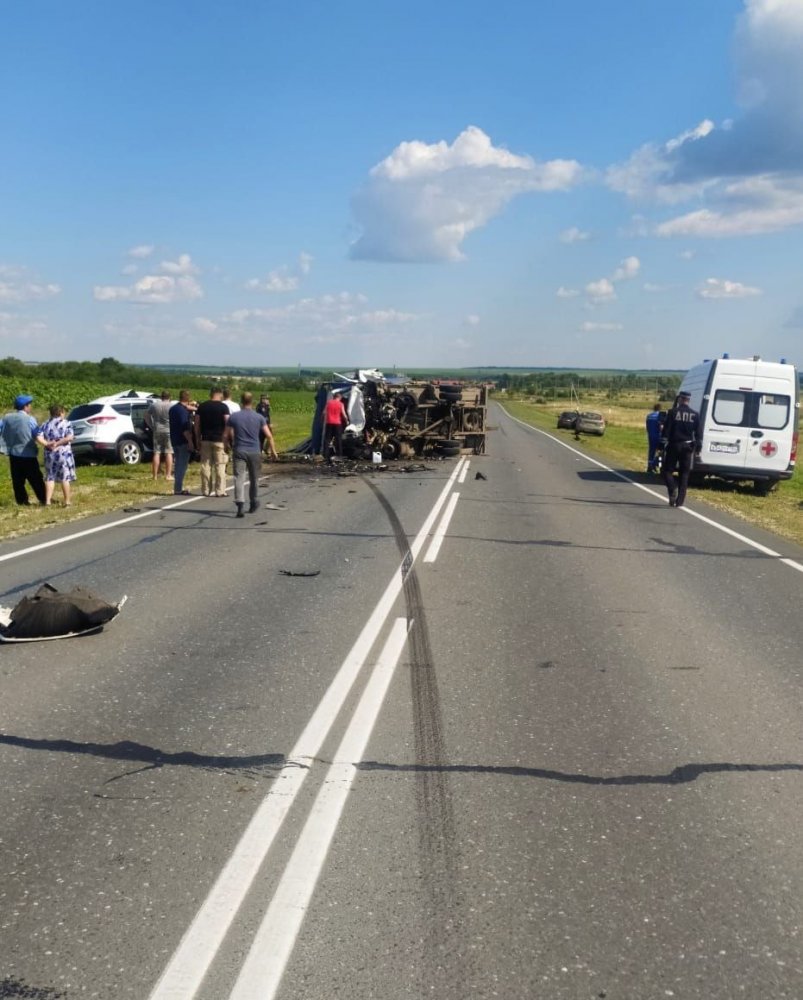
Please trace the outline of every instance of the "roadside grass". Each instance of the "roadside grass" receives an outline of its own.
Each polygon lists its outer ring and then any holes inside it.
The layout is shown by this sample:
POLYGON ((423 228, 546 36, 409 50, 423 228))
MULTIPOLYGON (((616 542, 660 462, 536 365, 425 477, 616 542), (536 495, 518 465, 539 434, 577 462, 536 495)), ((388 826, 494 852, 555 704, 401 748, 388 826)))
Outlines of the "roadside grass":
MULTIPOLYGON (((167 496, 172 493, 172 485, 161 478, 156 483, 152 480, 150 461, 132 467, 119 464, 78 465, 77 480, 73 485, 72 507, 62 507, 61 487, 56 483, 52 506, 42 508, 33 498, 30 507, 17 506, 13 499, 8 460, 0 455, 0 538, 11 538, 34 532, 46 527, 128 507, 141 507, 156 497, 167 496)), ((308 437, 314 411, 313 393, 271 391, 272 417, 276 447, 280 454, 308 437)), ((185 487, 192 492, 200 491, 200 475, 198 463, 192 462, 185 480, 185 487)), ((37 419, 45 419, 45 414, 36 412, 37 419)))
MULTIPOLYGON (((547 403, 535 403, 525 400, 496 397, 513 416, 569 442, 574 447, 616 468, 628 471, 637 481, 651 485, 663 495, 665 487, 659 477, 646 475, 647 440, 643 422, 654 402, 654 397, 634 397, 622 401, 583 399, 580 409, 596 409, 605 416, 607 426, 604 437, 583 436, 580 441, 575 441, 573 431, 556 429, 557 414, 563 410, 577 408, 566 400, 547 403)), ((791 480, 781 483, 777 490, 765 497, 756 496, 751 483, 736 484, 717 480, 708 480, 702 487, 689 489, 688 496, 803 545, 803 478, 798 471, 791 480)))

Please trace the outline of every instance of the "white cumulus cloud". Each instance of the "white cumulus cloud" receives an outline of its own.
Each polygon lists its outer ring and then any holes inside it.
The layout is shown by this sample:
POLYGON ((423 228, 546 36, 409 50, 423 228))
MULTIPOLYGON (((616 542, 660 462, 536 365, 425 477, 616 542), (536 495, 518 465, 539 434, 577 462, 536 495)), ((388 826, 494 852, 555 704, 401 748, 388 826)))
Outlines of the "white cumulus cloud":
POLYGON ((481 129, 470 125, 450 145, 445 141, 429 144, 419 141, 403 142, 370 171, 368 180, 352 199, 353 214, 361 232, 351 247, 352 258, 400 261, 438 261, 463 259, 462 243, 471 232, 489 223, 513 198, 528 192, 566 191, 583 179, 583 170, 577 161, 558 159, 542 163, 493 145, 490 138, 481 129))
POLYGON ((130 286, 94 286, 93 297, 98 302, 113 302, 122 301, 140 304, 167 304, 197 299, 203 297, 203 290, 196 280, 190 274, 176 277, 169 275, 146 275, 130 286))
POLYGON ((596 303, 603 303, 613 301, 617 298, 616 293, 613 283, 607 278, 602 278, 598 280, 590 282, 585 286, 585 292, 591 302, 596 303))
POLYGON ((179 255, 177 261, 162 261, 160 265, 161 271, 167 274, 174 275, 197 275, 200 269, 193 263, 189 254, 184 253, 179 255))
POLYGON ((309 253, 301 252, 294 268, 284 265, 271 271, 263 278, 253 278, 246 281, 244 286, 247 290, 268 293, 278 293, 294 291, 300 287, 302 278, 309 274, 314 259, 309 253))
POLYGON ((479 325, 481 320, 479 315, 475 314, 469 314, 464 317, 463 322, 465 326, 471 327, 475 327, 479 325))
POLYGON ((717 238, 737 237, 769 233, 803 225, 803 57, 803 2, 799 0, 746 0, 736 27, 734 48, 737 96, 742 106, 740 114, 718 126, 708 119, 666 143, 651 143, 636 151, 627 162, 608 169, 607 180, 610 187, 636 198, 651 199, 663 204, 678 204, 693 197, 703 202, 690 212, 663 221, 655 230, 658 236, 717 238))
POLYGON ((14 304, 51 299, 61 293, 61 286, 55 283, 43 281, 27 267, 14 265, 0 264, 0 302, 8 304, 14 304))
POLYGON ((556 297, 564 299, 576 298, 580 293, 579 290, 572 288, 568 288, 564 286, 560 286, 556 293, 556 297))
POLYGON ((559 237, 560 241, 566 244, 570 244, 587 241, 591 238, 591 233, 580 229, 575 226, 567 229, 562 232, 559 237))
POLYGON ((616 281, 629 280, 634 278, 638 275, 641 265, 639 259, 633 255, 622 260, 620 264, 611 277, 611 281, 616 281))
POLYGON ((725 279, 709 278, 697 289, 697 296, 704 299, 729 299, 750 297, 762 294, 761 289, 725 279))
POLYGON ((623 325, 618 323, 604 323, 587 321, 581 324, 580 329, 583 332, 613 332, 623 330, 623 325))
POLYGON ((217 330, 218 326, 214 321, 206 317, 196 317, 192 324, 195 329, 203 333, 213 333, 217 330))
POLYGON ((137 259, 145 259, 152 255, 155 249, 154 245, 146 245, 138 245, 131 248, 127 251, 128 256, 137 259))

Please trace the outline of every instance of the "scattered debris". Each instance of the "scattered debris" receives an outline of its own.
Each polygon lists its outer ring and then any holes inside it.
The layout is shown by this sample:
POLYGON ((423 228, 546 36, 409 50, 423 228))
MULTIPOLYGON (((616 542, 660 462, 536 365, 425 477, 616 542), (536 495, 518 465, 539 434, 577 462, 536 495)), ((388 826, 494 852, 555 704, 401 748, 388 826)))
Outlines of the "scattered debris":
POLYGON ((124 507, 122 512, 129 513, 137 513, 141 512, 141 508, 135 507, 124 507))
POLYGON ((291 571, 293 570, 280 569, 279 574, 284 576, 293 577, 315 577, 320 574, 320 570, 304 571, 291 571))
POLYGON ((74 637, 99 631, 118 615, 127 598, 123 596, 118 603, 112 604, 78 586, 67 592, 60 592, 54 587, 45 582, 32 597, 25 597, 12 608, 0 608, 0 642, 22 642, 74 637))
POLYGON ((475 475, 475 480, 480 480, 487 481, 487 477, 481 472, 477 471, 475 475))
POLYGON ((274 510, 285 510, 287 509, 286 505, 279 505, 272 503, 268 503, 264 505, 265 509, 274 510))

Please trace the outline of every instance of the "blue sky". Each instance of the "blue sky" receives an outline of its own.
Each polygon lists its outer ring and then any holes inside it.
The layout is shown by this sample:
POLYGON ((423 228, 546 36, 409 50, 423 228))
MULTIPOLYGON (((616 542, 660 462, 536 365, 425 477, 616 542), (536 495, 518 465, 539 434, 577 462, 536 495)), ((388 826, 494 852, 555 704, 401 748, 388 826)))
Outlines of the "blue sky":
POLYGON ((0 353, 30 360, 117 357, 127 362, 357 366, 502 365, 683 368, 721 352, 799 360, 803 321, 803 0, 621 0, 384 2, 141 2, 135 5, 30 0, 5 7, 0 48, 0 353))

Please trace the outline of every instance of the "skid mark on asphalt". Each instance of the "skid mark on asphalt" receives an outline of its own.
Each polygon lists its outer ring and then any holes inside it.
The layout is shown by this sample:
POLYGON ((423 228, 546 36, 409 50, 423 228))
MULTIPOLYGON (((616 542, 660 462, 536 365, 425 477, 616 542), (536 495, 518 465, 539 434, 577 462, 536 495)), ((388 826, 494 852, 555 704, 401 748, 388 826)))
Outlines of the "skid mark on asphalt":
MULTIPOLYGON (((444 956, 459 951, 467 938, 461 926, 465 906, 459 886, 459 852, 449 774, 440 695, 425 608, 417 573, 414 567, 405 575, 403 591, 408 619, 414 623, 408 638, 413 714, 419 845, 419 862, 423 885, 429 895, 424 938, 425 960, 422 969, 427 971, 428 981, 420 986, 440 996, 464 1000, 470 989, 472 958, 464 952, 460 963, 444 962, 444 956), (439 983, 432 980, 436 974, 444 977, 439 983)), ((393 507, 375 484, 365 479, 387 514, 400 553, 407 565, 412 561, 406 533, 393 507)))
MULTIPOLYGON (((680 765, 667 774, 636 774, 612 776, 603 776, 538 768, 473 764, 442 765, 437 769, 443 773, 493 775, 536 778, 561 782, 599 786, 657 785, 672 785, 690 783, 704 775, 726 773, 754 773, 803 772, 803 764, 790 762, 761 764, 724 762, 692 763, 680 765)), ((418 764, 400 764, 372 761, 364 761, 354 765, 361 771, 408 772, 418 773, 436 769, 431 766, 418 764)))

